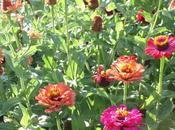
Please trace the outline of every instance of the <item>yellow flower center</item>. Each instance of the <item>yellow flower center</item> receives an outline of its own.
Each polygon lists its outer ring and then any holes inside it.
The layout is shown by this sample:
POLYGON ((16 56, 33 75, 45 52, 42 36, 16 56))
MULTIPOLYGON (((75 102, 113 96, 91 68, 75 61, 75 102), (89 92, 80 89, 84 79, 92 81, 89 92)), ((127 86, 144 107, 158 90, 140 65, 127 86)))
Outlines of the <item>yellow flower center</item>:
POLYGON ((117 109, 116 111, 118 115, 122 118, 126 117, 127 115, 128 117, 129 112, 127 110, 121 109, 117 109))
POLYGON ((59 95, 59 93, 58 89, 52 88, 51 88, 49 92, 49 96, 52 98, 53 98, 59 95))
POLYGON ((127 63, 125 63, 121 65, 121 71, 127 73, 131 73, 132 71, 132 65, 127 63))
POLYGON ((168 44, 168 37, 164 35, 161 35, 154 38, 154 44, 158 46, 164 46, 168 44))

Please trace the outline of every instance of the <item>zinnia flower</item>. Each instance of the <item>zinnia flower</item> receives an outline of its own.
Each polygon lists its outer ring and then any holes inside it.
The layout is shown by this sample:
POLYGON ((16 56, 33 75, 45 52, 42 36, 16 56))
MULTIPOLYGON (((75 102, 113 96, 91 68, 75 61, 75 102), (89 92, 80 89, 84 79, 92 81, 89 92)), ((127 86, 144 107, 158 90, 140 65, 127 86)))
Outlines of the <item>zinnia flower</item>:
POLYGON ((35 40, 43 38, 42 37, 42 33, 41 33, 37 31, 30 30, 28 33, 28 35, 30 38, 35 40))
POLYGON ((105 10, 104 10, 107 15, 108 16, 109 16, 113 15, 115 10, 107 10, 105 7, 105 10))
POLYGON ((19 8, 22 6, 22 0, 16 0, 15 4, 14 2, 13 4, 11 0, 2 0, 1 12, 2 11, 4 13, 9 13, 14 12, 19 8))
POLYGON ((98 0, 85 0, 84 4, 85 2, 85 6, 87 4, 90 9, 94 9, 98 8, 99 4, 98 0))
POLYGON ((142 125, 142 116, 141 112, 137 109, 128 110, 127 107, 128 106, 122 105, 118 106, 120 107, 114 106, 112 106, 107 109, 102 113, 101 118, 101 120, 100 118, 102 124, 104 125, 104 129, 102 130, 142 130, 138 127, 142 125))
POLYGON ((46 0, 45 3, 49 5, 55 5, 57 2, 57 0, 46 0))
POLYGON ((102 65, 100 65, 97 70, 93 76, 94 77, 92 77, 96 84, 98 84, 100 86, 105 87, 110 85, 110 83, 111 83, 116 79, 109 77, 108 71, 105 72, 104 70, 104 66, 102 65))
POLYGON ((174 10, 175 8, 175 0, 171 0, 171 2, 169 4, 169 8, 170 10, 174 10))
POLYGON ((138 11, 136 15, 137 22, 139 22, 144 23, 145 21, 145 19, 143 15, 141 14, 145 11, 141 9, 141 10, 138 11))
POLYGON ((0 48, 0 65, 2 65, 5 61, 3 50, 0 48))
POLYGON ((167 36, 163 35, 159 35, 161 36, 158 36, 154 38, 150 38, 147 42, 147 46, 145 50, 145 52, 146 54, 151 56, 156 59, 161 59, 159 58, 165 57, 170 58, 173 51, 174 53, 175 49, 175 37, 167 36))
POLYGON ((98 32, 102 31, 103 25, 103 18, 102 20, 101 16, 98 15, 93 18, 92 29, 94 32, 98 32))
POLYGON ((144 69, 142 65, 137 63, 137 57, 133 55, 129 56, 120 56, 116 62, 115 60, 111 66, 111 69, 109 71, 110 75, 116 79, 117 80, 123 81, 123 82, 128 84, 129 83, 136 80, 141 80, 142 75, 144 71, 144 69))
POLYGON ((32 56, 29 56, 28 59, 28 64, 31 65, 33 61, 33 60, 32 56))
POLYGON ((50 113, 55 111, 59 111, 60 110, 62 106, 73 106, 75 102, 75 92, 68 86, 62 83, 57 83, 59 84, 50 84, 44 88, 42 89, 40 89, 39 93, 35 98, 39 103, 41 105, 46 107, 47 109, 45 111, 46 113, 50 113))

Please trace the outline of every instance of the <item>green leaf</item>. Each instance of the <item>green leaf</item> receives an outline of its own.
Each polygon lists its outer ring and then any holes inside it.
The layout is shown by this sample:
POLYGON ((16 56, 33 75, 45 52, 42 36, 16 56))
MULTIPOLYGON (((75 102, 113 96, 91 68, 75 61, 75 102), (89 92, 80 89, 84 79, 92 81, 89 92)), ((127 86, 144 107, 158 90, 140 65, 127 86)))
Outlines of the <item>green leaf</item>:
POLYGON ((7 102, 1 101, 0 104, 0 116, 4 115, 4 114, 10 110, 10 109, 21 101, 21 99, 17 98, 13 98, 6 101, 7 102))
POLYGON ((19 105, 21 109, 23 115, 20 121, 20 124, 25 128, 27 128, 28 124, 29 126, 30 116, 28 112, 28 109, 26 108, 21 104, 19 105))
POLYGON ((159 120, 163 120, 169 116, 173 109, 173 103, 172 102, 169 98, 161 102, 161 103, 159 107, 159 111, 158 116, 159 120))
POLYGON ((83 0, 75 0, 78 6, 82 7, 80 8, 85 8, 85 4, 84 4, 83 0))

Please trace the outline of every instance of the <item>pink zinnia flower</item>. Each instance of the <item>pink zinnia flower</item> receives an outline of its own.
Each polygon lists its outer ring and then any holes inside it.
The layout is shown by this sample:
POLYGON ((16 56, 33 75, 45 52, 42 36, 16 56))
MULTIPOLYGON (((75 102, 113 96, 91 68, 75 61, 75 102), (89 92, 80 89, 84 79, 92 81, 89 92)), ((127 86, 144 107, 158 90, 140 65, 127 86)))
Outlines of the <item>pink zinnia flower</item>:
POLYGON ((128 106, 122 105, 118 106, 120 107, 114 106, 112 106, 107 109, 102 113, 101 118, 101 120, 100 118, 102 124, 104 125, 104 129, 102 130, 140 130, 139 126, 143 125, 142 124, 142 116, 141 112, 137 109, 128 110, 127 107, 128 106))
POLYGON ((103 87, 105 87, 109 85, 111 84, 109 83, 112 83, 115 79, 113 77, 109 77, 108 69, 107 71, 104 71, 104 66, 103 65, 99 65, 99 67, 98 67, 96 72, 94 74, 92 78, 95 82, 97 84, 103 87))
POLYGON ((146 46, 145 52, 146 54, 151 56, 156 59, 161 59, 159 58, 165 57, 170 58, 173 51, 174 53, 175 49, 175 37, 167 36, 163 35, 159 35, 161 36, 158 36, 154 38, 150 38, 147 43, 147 48, 146 46))

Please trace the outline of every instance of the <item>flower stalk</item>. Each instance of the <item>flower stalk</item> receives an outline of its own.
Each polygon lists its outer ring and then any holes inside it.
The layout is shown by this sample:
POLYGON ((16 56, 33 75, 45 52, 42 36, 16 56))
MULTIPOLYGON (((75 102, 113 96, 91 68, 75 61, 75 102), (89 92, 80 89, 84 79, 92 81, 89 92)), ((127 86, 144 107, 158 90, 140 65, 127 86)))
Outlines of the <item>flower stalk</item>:
POLYGON ((57 130, 63 130, 61 128, 61 124, 60 119, 57 113, 56 114, 55 118, 56 120, 57 130))
POLYGON ((69 53, 69 50, 70 38, 68 30, 68 2, 69 1, 65 0, 65 20, 66 34, 66 40, 68 49, 67 47, 67 53, 69 53))
POLYGON ((157 91, 160 96, 162 95, 163 87, 163 74, 165 62, 165 57, 162 57, 160 60, 160 68, 159 72, 160 70, 159 75, 159 82, 158 86, 157 91))
POLYGON ((152 24, 151 25, 149 32, 152 32, 155 27, 157 22, 160 9, 160 8, 162 4, 162 0, 159 0, 159 3, 157 11, 155 15, 155 18, 152 24))
POLYGON ((55 32, 55 27, 54 18, 55 20, 54 11, 54 5, 51 6, 52 19, 52 24, 53 32, 55 32))
POLYGON ((129 84, 125 83, 124 84, 124 91, 123 98, 123 102, 126 106, 127 103, 127 99, 128 91, 129 84))

